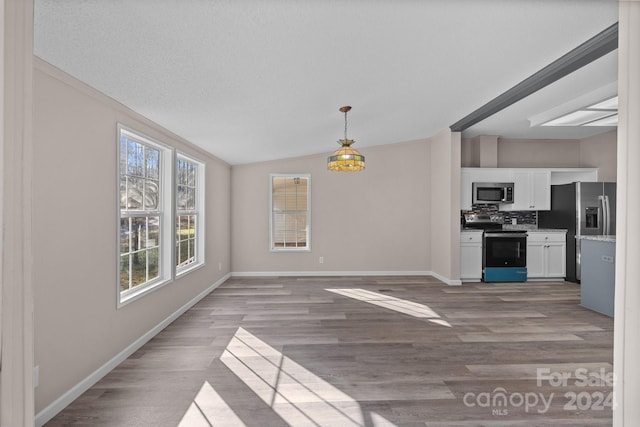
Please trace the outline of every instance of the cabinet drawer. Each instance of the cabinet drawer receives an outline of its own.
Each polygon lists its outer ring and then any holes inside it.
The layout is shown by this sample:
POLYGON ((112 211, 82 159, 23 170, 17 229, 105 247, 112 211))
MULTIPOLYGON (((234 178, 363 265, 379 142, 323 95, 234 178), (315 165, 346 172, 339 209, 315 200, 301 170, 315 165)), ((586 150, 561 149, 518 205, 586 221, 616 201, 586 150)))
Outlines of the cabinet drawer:
POLYGON ((481 232, 461 232, 460 243, 482 243, 482 237, 483 233, 481 232))
POLYGON ((527 241, 531 243, 546 242, 566 242, 566 233, 562 232, 551 233, 541 232, 529 232, 528 234, 527 241))

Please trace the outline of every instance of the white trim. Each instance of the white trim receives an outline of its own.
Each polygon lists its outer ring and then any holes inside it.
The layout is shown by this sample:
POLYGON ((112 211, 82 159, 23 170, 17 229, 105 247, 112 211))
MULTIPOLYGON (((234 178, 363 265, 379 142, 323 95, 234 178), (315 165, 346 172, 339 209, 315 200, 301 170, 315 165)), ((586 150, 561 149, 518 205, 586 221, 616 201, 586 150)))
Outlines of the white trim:
POLYGON ((1 39, 0 80, 0 150, 1 200, 0 251, 0 280, 2 328, 0 335, 2 345, 0 379, 0 424, 4 426, 29 426, 33 424, 34 402, 34 318, 33 241, 32 237, 34 157, 33 152, 33 31, 33 0, 19 1, 0 1, 0 26, 1 39))
POLYGON ((459 279, 450 279, 443 276, 437 273, 433 272, 432 271, 430 275, 440 280, 450 286, 461 286, 463 282, 459 279))
POLYGON ((206 195, 205 180, 206 166, 205 162, 194 157, 188 155, 177 149, 175 151, 175 158, 173 162, 174 200, 173 208, 174 212, 173 227, 173 237, 174 235, 173 252, 176 251, 176 220, 178 215, 177 202, 177 162, 181 159, 196 165, 197 169, 196 177, 197 181, 196 186, 196 208, 197 218, 196 251, 197 255, 194 263, 184 267, 179 268, 175 265, 176 253, 174 252, 172 256, 174 267, 174 278, 181 277, 205 265, 206 254, 205 253, 205 243, 206 237, 205 222, 206 214, 205 210, 206 202, 205 197, 206 195))
POLYGON ((441 281, 450 286, 462 286, 462 281, 458 279, 449 279, 437 273, 430 271, 264 271, 260 272, 232 272, 231 277, 258 277, 297 276, 304 277, 321 276, 325 277, 330 276, 431 276, 441 281))
MULTIPOLYGON (((119 309, 147 294, 168 284, 173 282, 175 275, 174 261, 175 257, 174 251, 175 231, 174 187, 175 149, 169 145, 131 128, 120 122, 116 122, 116 145, 117 149, 116 174, 116 209, 118 221, 118 231, 116 235, 116 263, 117 281, 115 286, 116 294, 116 307, 119 309), (159 238, 160 242, 158 247, 159 257, 159 275, 157 279, 128 290, 123 293, 120 289, 120 268, 121 256, 120 227, 121 219, 130 213, 122 214, 120 195, 121 140, 122 136, 134 141, 139 144, 149 146, 159 151, 159 198, 157 213, 160 223, 159 238)), ((132 215, 150 213, 150 211, 131 212, 132 215)))
POLYGON ((270 252, 311 252, 311 198, 311 173, 269 173, 269 238, 270 252), (286 178, 291 177, 303 177, 307 179, 307 219, 306 242, 306 246, 301 248, 291 247, 275 247, 273 236, 274 233, 273 228, 273 178, 280 177, 286 178))
POLYGON ((205 297, 232 276, 228 273, 212 285, 203 291, 153 328, 139 338, 103 365, 70 389, 37 414, 35 420, 35 425, 39 427, 43 425, 51 419, 121 363, 151 339, 198 302, 205 297))

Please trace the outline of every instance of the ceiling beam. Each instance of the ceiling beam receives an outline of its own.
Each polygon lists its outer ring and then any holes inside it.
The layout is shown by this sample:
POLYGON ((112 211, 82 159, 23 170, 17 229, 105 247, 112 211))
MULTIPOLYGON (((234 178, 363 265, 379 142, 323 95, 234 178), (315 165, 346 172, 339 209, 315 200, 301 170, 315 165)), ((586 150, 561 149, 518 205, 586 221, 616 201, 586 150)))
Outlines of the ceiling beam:
POLYGON ((617 22, 598 34, 519 83, 450 126, 451 131, 462 131, 485 119, 524 98, 614 50, 618 48, 618 24, 617 22))

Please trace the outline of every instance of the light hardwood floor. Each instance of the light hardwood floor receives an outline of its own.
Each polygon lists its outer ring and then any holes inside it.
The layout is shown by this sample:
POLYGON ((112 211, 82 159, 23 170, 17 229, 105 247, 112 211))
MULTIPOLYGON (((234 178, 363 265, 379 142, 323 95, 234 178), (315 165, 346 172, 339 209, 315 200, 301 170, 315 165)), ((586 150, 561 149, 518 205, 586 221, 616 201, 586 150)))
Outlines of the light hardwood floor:
POLYGON ((268 278, 232 278, 207 296, 49 422, 47 426, 78 425, 122 426, 395 426, 607 426, 613 421, 610 404, 612 360, 613 319, 579 307, 579 285, 564 282, 471 284, 452 288, 430 277, 274 277, 268 278))

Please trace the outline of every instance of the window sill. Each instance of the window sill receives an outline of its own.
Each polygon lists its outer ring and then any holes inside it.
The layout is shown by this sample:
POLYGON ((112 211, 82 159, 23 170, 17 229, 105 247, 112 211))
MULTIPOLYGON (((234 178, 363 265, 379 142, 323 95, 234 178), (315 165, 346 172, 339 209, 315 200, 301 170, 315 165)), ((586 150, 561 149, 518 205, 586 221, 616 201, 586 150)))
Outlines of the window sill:
POLYGON ((165 279, 145 286, 135 290, 123 297, 120 293, 118 296, 118 301, 117 308, 119 309, 132 302, 151 292, 156 290, 174 281, 170 279, 165 279))
POLYGON ((205 262, 202 262, 198 263, 194 263, 194 264, 179 271, 176 271, 176 279, 180 278, 188 274, 205 266, 205 262))

